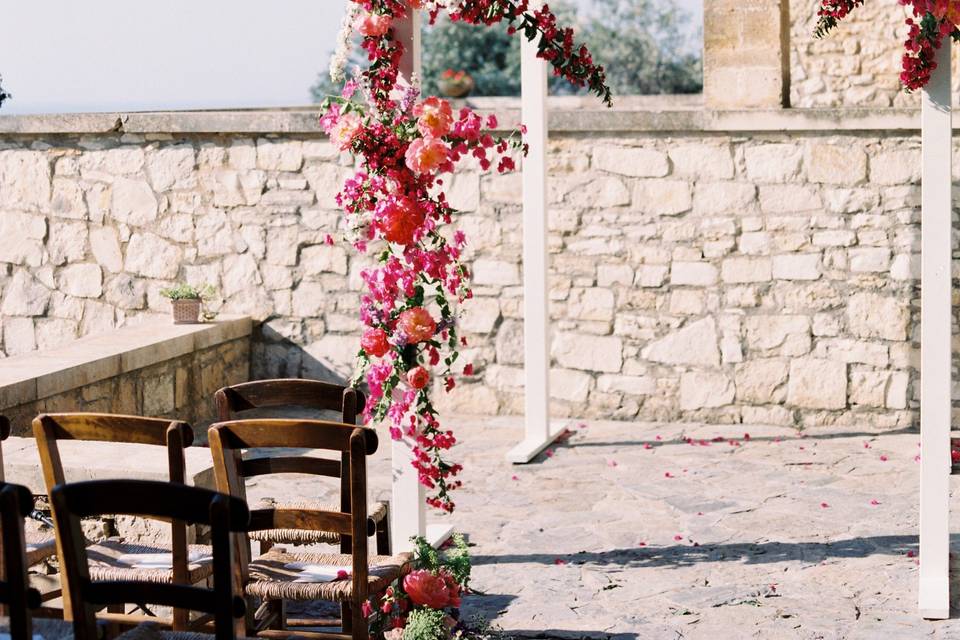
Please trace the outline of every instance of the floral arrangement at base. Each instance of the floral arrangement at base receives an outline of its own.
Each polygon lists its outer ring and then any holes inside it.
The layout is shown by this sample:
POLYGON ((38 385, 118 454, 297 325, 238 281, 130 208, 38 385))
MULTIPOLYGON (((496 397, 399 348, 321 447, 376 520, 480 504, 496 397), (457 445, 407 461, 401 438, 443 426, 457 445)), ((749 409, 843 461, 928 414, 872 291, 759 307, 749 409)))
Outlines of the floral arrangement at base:
POLYGON ((501 126, 493 115, 483 118, 466 107, 455 112, 448 101, 433 97, 422 99, 415 79, 400 77, 405 44, 396 37, 395 26, 414 10, 424 11, 433 22, 441 11, 470 24, 505 25, 508 32, 537 43, 538 55, 550 63, 556 73, 578 86, 586 86, 609 105, 612 99, 602 66, 595 64, 586 46, 576 45, 572 29, 561 27, 547 6, 530 10, 528 0, 347 0, 348 9, 331 66, 331 80, 345 83, 341 95, 327 98, 320 121, 335 147, 356 157, 357 169, 336 197, 346 215, 349 240, 357 251, 373 256, 376 265, 360 272, 367 290, 359 300, 363 325, 355 385, 365 380, 368 390, 364 422, 388 424, 392 439, 409 442, 420 483, 430 490, 427 504, 450 513, 456 507, 450 492, 459 487, 461 466, 448 460, 448 450, 457 442, 452 430, 441 427, 431 396, 432 390, 452 391, 459 376, 473 376, 473 364, 460 362, 460 349, 468 344, 457 332, 455 305, 470 298, 469 271, 460 261, 467 243, 464 232, 450 228, 457 213, 444 194, 448 177, 460 163, 485 171, 510 172, 527 149, 522 140, 523 126, 505 136, 493 135, 501 126), (370 65, 347 80, 344 70, 354 29, 360 33, 370 65))
MULTIPOLYGON (((935 55, 942 45, 943 37, 950 37, 956 41, 960 41, 960 0, 899 0, 900 4, 912 8, 912 16, 905 20, 909 28, 908 37, 904 43, 905 51, 902 57, 901 83, 909 91, 921 89, 929 82, 931 74, 936 67, 935 55)), ((821 0, 815 36, 824 37, 855 9, 863 4, 864 0, 821 0)))
POLYGON ((463 639, 479 640, 490 636, 490 631, 482 621, 473 621, 470 625, 459 620, 459 610, 462 595, 469 591, 471 567, 468 545, 462 534, 453 534, 449 547, 438 552, 424 538, 414 538, 414 558, 411 572, 389 586, 382 598, 372 599, 365 603, 364 612, 370 622, 370 632, 373 637, 383 636, 388 640, 440 640, 463 639))

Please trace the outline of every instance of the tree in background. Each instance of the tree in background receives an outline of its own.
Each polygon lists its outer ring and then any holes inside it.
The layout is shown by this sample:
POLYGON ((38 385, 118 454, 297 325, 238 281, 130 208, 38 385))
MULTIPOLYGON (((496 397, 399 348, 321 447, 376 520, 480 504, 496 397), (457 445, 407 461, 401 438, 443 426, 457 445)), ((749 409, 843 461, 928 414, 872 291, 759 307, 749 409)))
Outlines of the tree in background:
POLYGON ((3 104, 8 99, 12 98, 12 95, 5 92, 2 86, 2 76, 0 76, 0 108, 3 104))
MULTIPOLYGON (((697 93, 702 90, 702 62, 699 45, 694 44, 696 34, 691 33, 690 16, 671 0, 591 0, 590 11, 580 11, 568 0, 555 0, 549 3, 552 10, 566 23, 575 25, 578 37, 589 46, 597 61, 605 65, 609 85, 618 95, 697 93)), ((472 96, 518 96, 520 92, 520 42, 503 31, 451 21, 445 16, 423 31, 422 81, 425 95, 439 95, 438 80, 446 69, 467 71, 476 81, 472 96)), ((328 95, 340 93, 340 87, 334 87, 325 70, 311 89, 313 99, 318 102, 328 95)), ((551 78, 551 92, 570 94, 574 89, 560 78, 551 78)), ((363 64, 366 53, 354 46, 350 67, 363 64)))

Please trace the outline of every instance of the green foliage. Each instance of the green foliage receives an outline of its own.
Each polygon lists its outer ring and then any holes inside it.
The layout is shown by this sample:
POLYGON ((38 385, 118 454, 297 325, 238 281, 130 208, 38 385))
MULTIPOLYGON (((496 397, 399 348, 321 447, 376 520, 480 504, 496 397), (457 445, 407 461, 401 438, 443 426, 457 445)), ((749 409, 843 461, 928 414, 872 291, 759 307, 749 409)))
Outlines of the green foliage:
POLYGON ((172 287, 160 290, 161 295, 171 300, 200 300, 212 297, 216 294, 215 288, 208 284, 203 284, 198 287, 185 283, 180 283, 172 287))
MULTIPOLYGON (((548 3, 562 23, 574 26, 578 40, 587 43, 596 61, 605 66, 608 82, 616 95, 696 93, 702 90, 702 62, 699 44, 692 39, 689 14, 677 7, 674 0, 591 0, 591 10, 578 12, 569 0, 558 0, 548 3)), ((520 92, 520 38, 506 34, 506 25, 478 26, 452 21, 442 14, 435 25, 425 27, 422 40, 423 60, 423 86, 425 95, 438 95, 438 81, 446 69, 467 71, 476 83, 472 96, 517 96, 520 92)), ((341 87, 334 87, 325 68, 310 92, 318 103, 326 96, 339 94, 341 87)), ((551 91, 555 93, 585 93, 586 89, 578 90, 561 78, 550 77, 551 91)), ((355 44, 348 69, 366 64, 366 53, 355 44)))
POLYGON ((446 622, 447 614, 441 610, 423 608, 411 611, 403 632, 403 640, 446 640, 451 636, 446 622))
POLYGON ((469 552, 469 546, 462 534, 454 533, 451 537, 452 546, 442 551, 438 551, 422 537, 413 537, 415 564, 416 568, 434 571, 445 568, 451 573, 457 582, 463 588, 468 588, 471 574, 471 564, 469 552))

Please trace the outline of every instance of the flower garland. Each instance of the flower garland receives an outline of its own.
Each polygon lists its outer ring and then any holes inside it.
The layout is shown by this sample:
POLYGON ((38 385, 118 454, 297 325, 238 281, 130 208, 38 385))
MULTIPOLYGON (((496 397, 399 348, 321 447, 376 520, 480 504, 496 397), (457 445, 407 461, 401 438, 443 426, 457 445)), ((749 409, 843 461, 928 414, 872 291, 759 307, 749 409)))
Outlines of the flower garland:
MULTIPOLYGON (((394 38, 394 22, 406 17, 410 8, 427 10, 432 22, 443 9, 454 19, 476 24, 508 23, 510 32, 538 42, 539 55, 551 63, 556 73, 578 86, 587 86, 609 105, 611 96, 602 67, 594 64, 585 46, 575 47, 572 29, 561 28, 547 7, 528 13, 528 0, 350 0, 348 29, 356 28, 362 36, 361 45, 368 55, 369 66, 346 83, 341 96, 326 99, 320 123, 336 147, 357 157, 359 168, 336 197, 347 216, 352 243, 360 253, 373 252, 377 265, 360 273, 367 289, 361 300, 362 335, 355 384, 365 378, 369 391, 363 419, 368 422, 389 421, 391 438, 410 440, 420 483, 432 491, 427 504, 450 513, 455 506, 449 492, 462 484, 456 477, 463 467, 446 459, 446 452, 457 442, 452 431, 441 428, 430 395, 431 379, 439 378, 447 392, 456 386, 454 367, 467 340, 459 338, 452 304, 471 298, 467 270, 460 260, 467 239, 461 231, 443 232, 455 213, 443 192, 444 177, 463 161, 476 162, 484 172, 494 167, 501 174, 515 169, 515 155, 527 152, 520 136, 496 137, 487 132, 499 128, 494 115, 485 120, 466 107, 455 113, 447 101, 432 97, 421 100, 416 84, 399 83, 403 44, 394 38)), ((341 35, 331 72, 336 79, 342 72, 351 34, 341 35)), ((459 372, 472 376, 474 366, 466 364, 459 372)))
MULTIPOLYGON (((899 0, 901 5, 912 7, 913 16, 906 20, 909 30, 902 59, 901 82, 908 91, 920 89, 928 83, 932 72, 937 67, 935 56, 942 44, 943 38, 948 36, 960 42, 960 0, 899 0)), ((854 9, 863 4, 864 0, 821 0, 815 36, 822 37, 827 34, 854 9)))
POLYGON ((451 537, 449 549, 437 552, 423 537, 414 538, 414 551, 411 572, 393 582, 380 597, 376 596, 363 603, 363 613, 368 620, 371 636, 395 640, 414 637, 418 640, 445 640, 449 638, 477 638, 478 634, 458 619, 462 594, 469 592, 469 583, 472 570, 468 546, 462 535, 456 533, 451 537))

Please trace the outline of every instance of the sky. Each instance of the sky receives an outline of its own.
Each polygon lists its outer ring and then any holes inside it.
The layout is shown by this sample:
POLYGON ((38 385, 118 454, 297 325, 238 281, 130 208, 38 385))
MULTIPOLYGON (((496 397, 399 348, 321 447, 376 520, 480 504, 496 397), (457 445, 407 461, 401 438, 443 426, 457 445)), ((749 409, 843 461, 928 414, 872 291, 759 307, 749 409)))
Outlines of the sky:
MULTIPOLYGON (((157 1, 105 0, 19 0, 5 3, 0 41, 0 70, 4 88, 15 97, 3 106, 2 114, 174 109, 294 106, 309 104, 309 87, 326 64, 343 14, 343 0, 172 0, 157 1)), ((697 13, 696 23, 702 22, 702 0, 677 0, 681 6, 697 13)), ((587 5, 591 0, 576 0, 587 5)))

